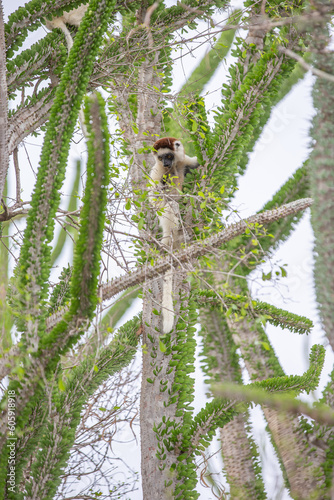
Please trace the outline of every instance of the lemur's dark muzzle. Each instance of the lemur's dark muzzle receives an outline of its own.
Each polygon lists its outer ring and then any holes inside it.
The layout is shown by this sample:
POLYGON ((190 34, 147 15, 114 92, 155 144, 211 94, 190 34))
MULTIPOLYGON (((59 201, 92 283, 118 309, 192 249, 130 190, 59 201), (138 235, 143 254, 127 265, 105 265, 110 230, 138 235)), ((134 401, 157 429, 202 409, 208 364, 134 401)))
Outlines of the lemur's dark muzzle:
POLYGON ((166 168, 170 168, 172 165, 174 157, 169 153, 167 154, 162 156, 162 162, 164 167, 166 168))
POLYGON ((165 158, 164 160, 163 158, 163 166, 166 168, 170 168, 172 164, 172 160, 170 159, 165 158))

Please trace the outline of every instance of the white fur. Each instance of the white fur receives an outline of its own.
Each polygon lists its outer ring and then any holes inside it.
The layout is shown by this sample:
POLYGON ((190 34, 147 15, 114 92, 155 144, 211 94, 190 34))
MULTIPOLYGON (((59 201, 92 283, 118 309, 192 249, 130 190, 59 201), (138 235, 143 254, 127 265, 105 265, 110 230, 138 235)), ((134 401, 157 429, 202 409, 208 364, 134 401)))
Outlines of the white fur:
POLYGON ((162 304, 163 326, 163 333, 166 334, 172 330, 174 322, 174 318, 173 297, 172 295, 173 291, 173 274, 172 270, 166 271, 163 281, 163 289, 162 304))
POLYGON ((164 245, 169 246, 173 243, 174 239, 176 239, 179 226, 179 208, 177 202, 171 199, 165 206, 161 215, 159 215, 159 221, 163 231, 163 236, 161 241, 164 245))
POLYGON ((55 28, 60 28, 63 32, 65 36, 67 45, 68 51, 69 52, 73 45, 73 40, 69 31, 65 23, 67 23, 75 26, 79 26, 83 17, 88 7, 88 3, 87 5, 82 5, 77 8, 72 10, 68 12, 63 12, 63 15, 60 17, 54 18, 50 21, 46 20, 46 24, 47 28, 51 30, 55 28))
POLYGON ((185 154, 183 145, 180 141, 176 141, 174 150, 167 148, 160 148, 158 153, 154 153, 156 160, 150 174, 151 179, 149 193, 149 200, 152 206, 158 211, 162 211, 162 214, 158 216, 163 233, 162 243, 169 246, 173 243, 173 233, 175 237, 179 228, 179 210, 177 201, 183 185, 186 166, 193 167, 198 166, 198 161, 196 157, 190 157, 185 154), (159 155, 168 153, 172 151, 175 157, 172 167, 169 171, 169 175, 171 179, 172 185, 165 189, 161 183, 166 171, 162 163, 158 158, 159 155))
POLYGON ((179 226, 179 207, 177 201, 170 195, 164 194, 163 190, 159 184, 158 184, 151 187, 149 191, 149 200, 151 205, 159 212, 158 217, 161 228, 163 233, 161 243, 167 246, 171 246, 173 239, 173 235, 175 236, 179 226))
MULTIPOLYGON (((180 224, 180 217, 178 201, 183 184, 186 166, 194 168, 198 166, 198 161, 196 157, 191 158, 185 155, 184 148, 180 141, 176 140, 173 144, 173 149, 168 147, 159 149, 154 154, 156 160, 150 174, 149 200, 151 205, 158 211, 163 212, 158 217, 163 234, 162 239, 162 243, 169 247, 176 243, 180 224), (166 170, 159 156, 173 152, 174 159, 170 168, 166 170), (165 174, 168 173, 169 178, 164 186, 162 182, 165 174)), ((169 333, 173 328, 175 315, 173 305, 173 273, 171 269, 165 275, 163 281, 162 307, 163 325, 163 333, 169 333)))

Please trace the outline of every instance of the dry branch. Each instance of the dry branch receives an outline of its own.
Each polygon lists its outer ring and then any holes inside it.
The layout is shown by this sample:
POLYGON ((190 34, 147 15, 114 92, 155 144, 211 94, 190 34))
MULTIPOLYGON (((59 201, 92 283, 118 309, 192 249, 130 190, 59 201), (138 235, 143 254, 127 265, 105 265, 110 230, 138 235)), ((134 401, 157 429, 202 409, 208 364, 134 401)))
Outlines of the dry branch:
MULTIPOLYGON (((212 248, 216 248, 244 233, 246 229, 256 224, 259 225, 269 224, 277 220, 294 214, 311 206, 312 202, 312 198, 306 198, 291 202, 278 208, 254 215, 237 223, 232 224, 219 233, 212 236, 201 241, 197 241, 191 245, 184 249, 174 253, 173 257, 174 265, 176 266, 183 263, 195 260, 204 255, 212 248)), ((101 289, 102 300, 107 300, 122 291, 130 287, 164 274, 171 267, 170 256, 157 260, 153 266, 148 264, 135 270, 126 276, 121 276, 103 285, 101 289)))

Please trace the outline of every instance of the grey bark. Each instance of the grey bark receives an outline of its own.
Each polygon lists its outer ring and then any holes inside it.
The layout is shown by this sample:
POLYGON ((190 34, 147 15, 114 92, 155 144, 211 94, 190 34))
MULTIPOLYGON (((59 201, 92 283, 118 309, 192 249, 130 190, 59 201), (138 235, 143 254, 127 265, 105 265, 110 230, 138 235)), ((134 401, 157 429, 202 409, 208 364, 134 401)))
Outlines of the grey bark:
POLYGON ((3 9, 2 1, 0 0, 0 201, 3 194, 9 162, 9 158, 7 138, 7 125, 8 103, 7 91, 6 68, 6 54, 3 9))

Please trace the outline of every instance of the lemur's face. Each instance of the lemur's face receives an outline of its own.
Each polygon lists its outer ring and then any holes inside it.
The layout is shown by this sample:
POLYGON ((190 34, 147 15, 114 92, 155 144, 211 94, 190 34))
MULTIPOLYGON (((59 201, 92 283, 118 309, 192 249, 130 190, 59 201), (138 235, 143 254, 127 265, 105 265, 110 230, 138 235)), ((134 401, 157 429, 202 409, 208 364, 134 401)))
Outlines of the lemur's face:
POLYGON ((162 148, 164 149, 159 149, 157 153, 158 160, 162 163, 163 167, 167 169, 170 169, 173 165, 175 158, 174 152, 167 148, 162 148))
POLYGON ((156 151, 155 154, 162 165, 165 169, 170 170, 178 161, 182 161, 184 158, 184 151, 183 146, 181 142, 175 139, 164 138, 160 140, 155 143, 159 146, 156 151))

